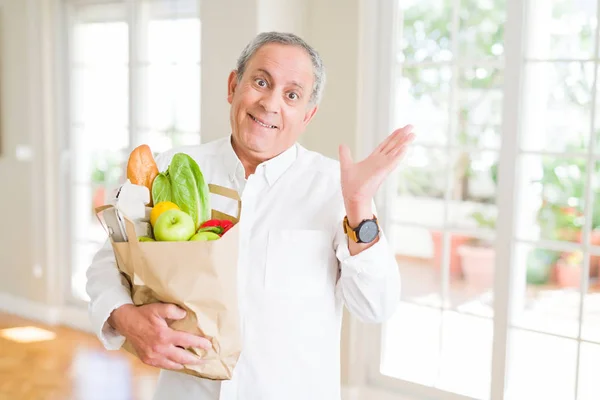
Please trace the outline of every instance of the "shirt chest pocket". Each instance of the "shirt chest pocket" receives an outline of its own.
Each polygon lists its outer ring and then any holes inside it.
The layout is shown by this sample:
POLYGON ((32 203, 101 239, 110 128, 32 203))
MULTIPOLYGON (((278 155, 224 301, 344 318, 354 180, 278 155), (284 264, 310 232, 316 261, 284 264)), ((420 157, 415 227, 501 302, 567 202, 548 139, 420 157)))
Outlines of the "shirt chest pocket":
POLYGON ((270 232, 268 238, 265 271, 265 284, 266 290, 279 292, 290 295, 318 296, 324 294, 328 287, 332 287, 335 263, 335 256, 332 246, 332 240, 329 232, 322 230, 312 230, 295 229, 291 230, 279 230, 270 232))

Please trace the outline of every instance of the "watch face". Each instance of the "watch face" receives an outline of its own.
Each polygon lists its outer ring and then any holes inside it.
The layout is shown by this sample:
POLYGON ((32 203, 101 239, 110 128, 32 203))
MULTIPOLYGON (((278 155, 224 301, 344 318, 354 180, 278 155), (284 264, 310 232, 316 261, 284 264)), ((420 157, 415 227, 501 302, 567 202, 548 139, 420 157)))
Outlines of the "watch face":
POLYGON ((358 237, 361 242, 368 243, 372 242, 377 236, 379 232, 378 226, 376 222, 372 221, 365 221, 361 226, 358 233, 358 237))

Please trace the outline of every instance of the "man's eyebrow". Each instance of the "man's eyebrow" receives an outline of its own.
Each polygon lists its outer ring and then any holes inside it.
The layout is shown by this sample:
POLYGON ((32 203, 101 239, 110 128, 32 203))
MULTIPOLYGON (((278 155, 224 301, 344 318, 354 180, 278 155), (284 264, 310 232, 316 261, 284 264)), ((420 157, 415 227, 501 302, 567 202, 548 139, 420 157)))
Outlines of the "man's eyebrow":
MULTIPOLYGON (((272 76, 267 70, 260 68, 256 70, 263 73, 270 79, 268 80, 273 80, 272 76)), ((291 81, 290 83, 295 86, 296 86, 302 90, 304 89, 302 85, 295 81, 291 81)))

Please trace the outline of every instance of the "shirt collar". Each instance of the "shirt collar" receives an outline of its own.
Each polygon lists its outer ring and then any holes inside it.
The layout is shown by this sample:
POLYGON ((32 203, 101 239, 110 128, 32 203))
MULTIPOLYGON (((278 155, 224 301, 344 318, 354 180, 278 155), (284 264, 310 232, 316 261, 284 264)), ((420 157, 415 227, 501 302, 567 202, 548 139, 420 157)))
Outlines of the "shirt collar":
MULTIPOLYGON (((299 145, 295 144, 286 150, 273 158, 258 165, 255 173, 259 175, 263 174, 271 187, 287 169, 293 164, 297 157, 299 145)), ((225 141, 224 152, 224 162, 229 178, 233 181, 238 176, 245 179, 245 173, 244 168, 233 148, 231 144, 231 134, 229 139, 225 141)))

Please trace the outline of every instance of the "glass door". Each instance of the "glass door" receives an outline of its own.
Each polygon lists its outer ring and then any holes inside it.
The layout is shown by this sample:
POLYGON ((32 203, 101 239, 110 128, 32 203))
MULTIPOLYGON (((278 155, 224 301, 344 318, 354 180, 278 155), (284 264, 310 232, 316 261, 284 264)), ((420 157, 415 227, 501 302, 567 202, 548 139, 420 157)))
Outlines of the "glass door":
POLYGON ((599 11, 598 0, 469 0, 413 1, 396 1, 396 85, 392 101, 396 126, 414 124, 418 139, 402 164, 393 192, 388 198, 389 229, 403 279, 403 295, 396 315, 378 331, 368 380, 410 394, 439 399, 513 399, 584 400, 600 398, 596 376, 600 370, 600 267, 599 122, 598 113, 599 11), (497 219, 502 210, 509 210, 510 223, 497 219), (509 277, 508 282, 495 282, 496 276, 509 277), (506 250, 507 254, 496 254, 496 249, 506 250), (512 173, 499 176, 500 170, 512 173))
POLYGON ((106 240, 106 234, 96 218, 94 208, 109 201, 126 178, 126 165, 130 151, 141 143, 148 144, 156 155, 174 146, 200 143, 200 20, 197 0, 129 0, 110 2, 88 2, 72 1, 67 4, 69 53, 68 76, 70 98, 69 129, 68 141, 69 165, 63 173, 70 184, 67 194, 69 230, 67 254, 71 254, 70 284, 72 299, 85 302, 88 298, 85 292, 86 271, 94 254, 106 240))

